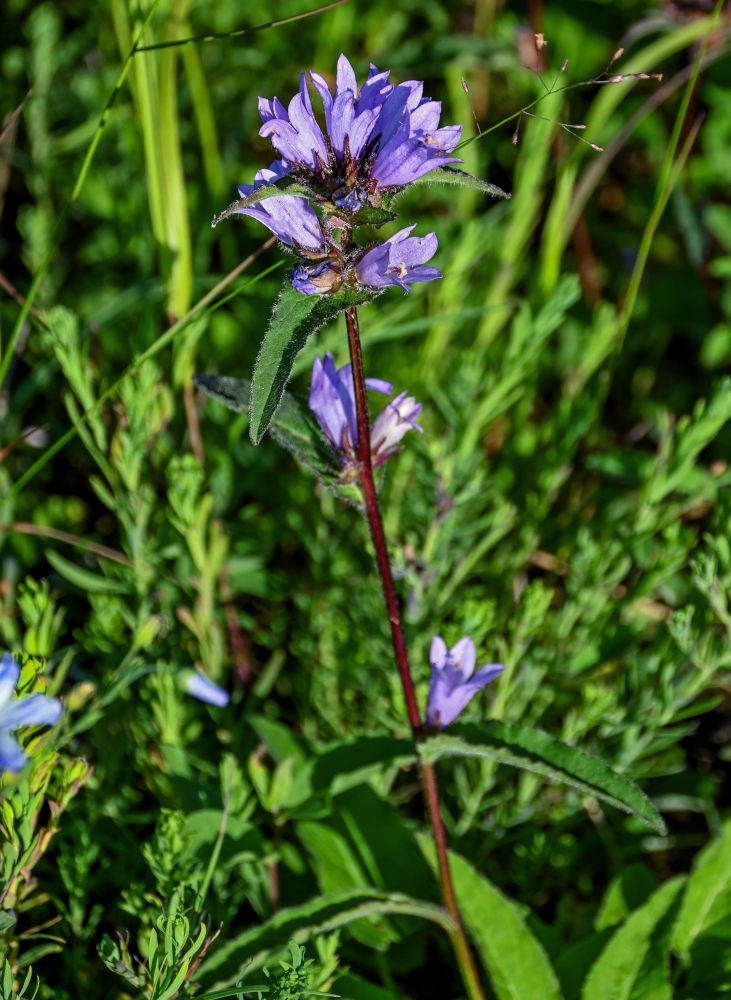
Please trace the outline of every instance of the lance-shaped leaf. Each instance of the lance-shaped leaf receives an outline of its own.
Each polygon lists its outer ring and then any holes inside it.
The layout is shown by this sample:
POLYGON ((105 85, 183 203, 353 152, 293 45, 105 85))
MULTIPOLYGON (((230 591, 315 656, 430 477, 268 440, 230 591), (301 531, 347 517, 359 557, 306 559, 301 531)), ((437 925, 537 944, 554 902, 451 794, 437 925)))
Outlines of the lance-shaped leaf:
MULTIPOLYGON (((478 953, 490 977, 496 997, 502 1000, 564 1000, 556 974, 543 947, 531 931, 519 905, 503 894, 460 855, 449 851, 449 862, 455 891, 460 911, 471 933, 478 953)), ((432 868, 436 868, 436 853, 431 839, 422 834, 418 838, 419 844, 432 868)))
MULTIPOLYGON (((295 394, 285 393, 269 428, 270 434, 284 447, 291 451, 299 461, 314 471, 317 476, 329 482, 337 478, 340 470, 338 458, 327 442, 316 420, 305 399, 295 394)), ((251 380, 209 374, 193 375, 193 384, 235 412, 248 412, 251 393, 251 380)))
POLYGON ((377 293, 372 290, 350 289, 327 295, 301 295, 287 282, 273 310, 269 326, 258 355, 251 387, 250 416, 250 435, 254 444, 258 444, 271 422, 279 406, 292 370, 295 358, 310 336, 345 309, 371 301, 377 293))
POLYGON ((298 195, 313 198, 317 195, 310 186, 295 175, 289 174, 272 183, 264 184, 248 195, 233 202, 222 212, 213 218, 211 227, 215 228, 220 222, 234 214, 238 214, 242 209, 247 208, 269 198, 284 195, 298 195))
POLYGON ((411 182, 410 186, 418 184, 440 183, 470 188, 497 197, 508 199, 512 196, 498 187, 450 165, 445 165, 432 170, 411 182))
POLYGON ((419 744, 419 752, 424 759, 433 761, 445 757, 487 757, 508 765, 529 770, 573 786, 586 794, 600 798, 620 809, 634 814, 660 833, 666 833, 665 824, 651 802, 633 782, 610 768, 605 762, 571 746, 541 731, 524 728, 505 722, 491 720, 481 724, 462 723, 453 725, 448 732, 427 739, 419 744))
POLYGON ((384 914, 413 916, 435 922, 448 932, 453 932, 454 926, 443 908, 429 902, 412 898, 400 893, 389 893, 367 887, 341 890, 321 895, 303 904, 280 910, 268 919, 238 934, 231 935, 207 956, 197 979, 205 977, 206 985, 224 982, 233 978, 245 968, 252 972, 269 960, 292 939, 301 944, 317 934, 325 934, 359 920, 384 914))

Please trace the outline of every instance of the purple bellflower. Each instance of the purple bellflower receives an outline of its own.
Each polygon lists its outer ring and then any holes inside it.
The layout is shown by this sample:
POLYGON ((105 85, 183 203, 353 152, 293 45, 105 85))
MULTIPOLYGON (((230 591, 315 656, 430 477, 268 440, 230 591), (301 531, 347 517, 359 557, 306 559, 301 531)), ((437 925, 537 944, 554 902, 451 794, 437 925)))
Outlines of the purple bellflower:
POLYGON ((476 692, 504 671, 504 666, 500 664, 490 664, 483 666, 475 672, 476 654, 474 642, 469 636, 462 638, 449 651, 442 637, 434 636, 430 652, 431 673, 427 712, 427 725, 444 729, 459 715, 476 692))
POLYGON ((438 245, 436 235, 431 233, 424 237, 410 237, 414 224, 398 232, 383 243, 368 249, 355 266, 355 272, 359 282, 364 285, 377 288, 381 288, 396 284, 408 292, 412 283, 431 280, 442 277, 442 273, 434 267, 424 265, 435 253, 438 245))
MULTIPOLYGON (((348 364, 338 369, 335 365, 331 352, 326 352, 323 362, 319 357, 315 358, 312 370, 309 406, 333 448, 338 452, 346 453, 356 448, 358 440, 354 382, 352 374, 352 366, 348 364)), ((365 385, 368 389, 388 395, 393 393, 393 385, 385 380, 368 378, 365 385)))
POLYGON ((27 761, 27 756, 12 732, 23 726, 50 725, 57 723, 62 713, 62 706, 59 700, 39 693, 35 693, 14 699, 13 695, 20 675, 20 669, 10 654, 4 653, 0 658, 0 770, 17 771, 21 770, 27 761))
MULTIPOLYGON (((313 364, 309 405, 329 442, 341 458, 344 479, 351 478, 356 466, 358 437, 354 383, 350 363, 337 369, 329 351, 322 360, 317 356, 313 364)), ((370 436, 371 454, 373 466, 379 466, 399 451, 398 444, 409 429, 423 430, 415 422, 423 407, 403 391, 393 400, 389 402, 373 423, 370 436)), ((365 385, 368 389, 388 395, 393 394, 393 384, 381 379, 368 378, 365 385)))
POLYGON ((243 198, 264 184, 271 184, 290 173, 295 173, 312 186, 320 202, 354 214, 367 202, 380 208, 382 193, 408 185, 433 169, 461 159, 449 155, 460 140, 461 126, 439 127, 441 103, 423 96, 423 83, 409 80, 396 86, 388 82, 389 72, 381 73, 372 65, 366 82, 359 89, 353 67, 342 54, 338 61, 334 94, 321 74, 310 72, 309 76, 322 101, 326 128, 324 133, 313 110, 305 72, 301 77, 299 90, 286 107, 277 99, 259 98, 259 110, 262 121, 260 135, 268 137, 282 158, 256 174, 254 185, 240 185, 239 192, 243 198))

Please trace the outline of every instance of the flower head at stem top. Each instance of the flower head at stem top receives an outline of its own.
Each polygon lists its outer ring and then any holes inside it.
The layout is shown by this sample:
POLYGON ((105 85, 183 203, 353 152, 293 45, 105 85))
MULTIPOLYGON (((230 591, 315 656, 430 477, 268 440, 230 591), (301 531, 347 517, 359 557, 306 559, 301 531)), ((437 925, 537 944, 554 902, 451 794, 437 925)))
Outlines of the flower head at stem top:
POLYGON ((17 771, 21 770, 27 761, 27 755, 13 734, 14 730, 24 726, 51 725, 57 723, 62 713, 62 706, 60 700, 38 693, 12 698, 20 676, 20 668, 9 653, 4 653, 0 658, 0 770, 17 771))
POLYGON ((487 664, 475 672, 476 654, 474 642, 469 636, 462 638, 449 651, 441 636, 434 636, 430 652, 431 673, 427 711, 427 725, 444 729, 460 714, 476 692, 502 673, 505 668, 502 664, 487 664))
POLYGON ((462 160, 450 155, 461 138, 461 126, 439 127, 442 103, 423 96, 423 83, 413 80, 394 85, 388 81, 389 72, 380 72, 372 64, 366 82, 359 88, 354 70, 346 57, 342 54, 338 61, 334 93, 320 74, 311 71, 308 77, 321 98, 326 128, 324 132, 314 112, 305 72, 301 76, 299 91, 286 107, 277 99, 259 98, 260 135, 269 137, 282 159, 271 164, 270 168, 258 172, 253 185, 241 185, 239 190, 243 197, 265 184, 274 183, 293 172, 309 185, 320 202, 355 216, 366 203, 380 208, 383 193, 406 186, 437 167, 462 160))
MULTIPOLYGON (((309 405, 329 442, 340 457, 345 478, 349 478, 356 468, 358 435, 353 375, 350 363, 337 369, 332 356, 328 351, 322 360, 317 356, 313 364, 309 405)), ((403 391, 386 406, 373 423, 370 433, 372 464, 376 467, 398 452, 398 443, 409 429, 423 430, 415 422, 423 407, 403 391)), ((393 394, 393 384, 381 379, 369 378, 365 380, 366 388, 387 395, 393 394)))

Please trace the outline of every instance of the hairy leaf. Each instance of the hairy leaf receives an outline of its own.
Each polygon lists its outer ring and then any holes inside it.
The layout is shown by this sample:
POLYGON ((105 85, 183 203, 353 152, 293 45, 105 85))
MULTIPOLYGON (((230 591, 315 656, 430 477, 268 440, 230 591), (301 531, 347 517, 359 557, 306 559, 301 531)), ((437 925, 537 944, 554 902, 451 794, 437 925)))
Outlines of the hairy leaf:
POLYGON ((453 726, 449 732, 432 737, 420 744, 420 753, 426 760, 436 760, 443 757, 487 757, 508 765, 526 769, 574 786, 583 792, 605 800, 618 808, 635 814, 658 832, 665 832, 664 822, 650 801, 633 782, 613 770, 603 761, 568 745, 544 732, 520 727, 510 723, 491 720, 481 724, 464 723, 453 726))
MULTIPOLYGON (((293 453, 297 459, 325 480, 330 480, 339 473, 338 458, 329 446, 306 400, 295 394, 285 393, 269 428, 271 435, 284 447, 293 453)), ((235 412, 248 411, 251 389, 251 380, 209 374, 193 375, 194 384, 235 412)))
POLYGON ((508 199, 512 196, 495 185, 485 181, 450 165, 446 165, 430 171, 411 183, 414 184, 439 183, 470 188, 497 197, 508 199))
POLYGON ((257 360, 252 383, 250 411, 250 435, 254 445, 259 443, 279 406, 296 357, 310 335, 347 308, 369 302, 374 296, 373 292, 361 290, 344 290, 331 295, 301 295, 287 282, 273 309, 269 327, 261 346, 257 360))

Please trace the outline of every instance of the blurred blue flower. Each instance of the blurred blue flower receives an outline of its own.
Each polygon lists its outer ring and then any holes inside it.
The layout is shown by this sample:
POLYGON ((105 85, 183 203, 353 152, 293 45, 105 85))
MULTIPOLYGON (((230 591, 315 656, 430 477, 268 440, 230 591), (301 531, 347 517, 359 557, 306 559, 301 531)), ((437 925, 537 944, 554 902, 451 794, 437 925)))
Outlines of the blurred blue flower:
POLYGON ((183 673, 181 678, 182 684, 186 692, 199 700, 217 707, 226 707, 230 699, 229 694, 200 672, 190 670, 183 673))
POLYGON ((449 651, 441 636, 434 636, 430 652, 431 673, 427 712, 427 724, 442 729, 449 725, 462 711, 475 693, 505 670, 502 664, 487 664, 475 672, 476 654, 474 642, 469 636, 462 638, 449 651))
POLYGON ((409 292, 411 283, 431 280, 443 277, 439 270, 430 266, 423 266, 436 252, 438 245, 436 235, 431 233, 424 237, 409 237, 410 232, 414 229, 413 225, 400 231, 381 244, 377 244, 365 252, 355 266, 355 273, 360 283, 371 287, 380 288, 392 285, 397 285, 409 292))
POLYGON ((395 86, 388 81, 389 72, 380 73, 372 64, 366 81, 359 90, 353 67, 342 54, 338 61, 334 94, 321 74, 310 72, 309 78, 322 99, 326 128, 324 133, 313 110, 305 73, 301 77, 299 92, 291 99, 287 108, 277 99, 259 98, 260 135, 268 137, 282 158, 256 174, 254 185, 239 185, 240 196, 245 197, 264 184, 269 184, 294 171, 313 187, 321 198, 348 212, 355 213, 367 202, 380 207, 382 193, 397 188, 402 188, 430 171, 447 163, 463 161, 450 155, 460 139, 461 126, 439 127, 442 103, 423 97, 423 82, 412 80, 395 86))
POLYGON ((20 675, 20 668, 9 653, 4 653, 0 658, 0 770, 20 771, 27 761, 27 756, 14 736, 13 731, 23 726, 54 725, 59 719, 62 713, 62 706, 60 700, 37 693, 17 698, 12 698, 20 675))

